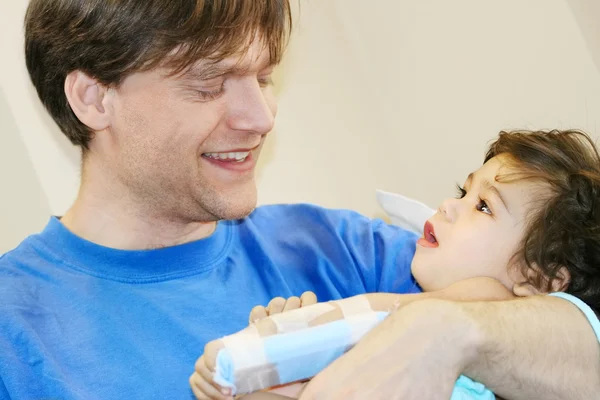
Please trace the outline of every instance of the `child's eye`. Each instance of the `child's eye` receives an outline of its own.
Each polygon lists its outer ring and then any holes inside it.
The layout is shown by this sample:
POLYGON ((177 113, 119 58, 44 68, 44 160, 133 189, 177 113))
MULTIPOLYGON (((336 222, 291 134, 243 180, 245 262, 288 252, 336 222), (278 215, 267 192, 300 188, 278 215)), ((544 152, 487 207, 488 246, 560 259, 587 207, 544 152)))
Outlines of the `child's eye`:
POLYGON ((465 189, 458 184, 456 184, 457 193, 456 197, 459 199, 461 199, 465 197, 467 193, 465 189))
POLYGON ((477 210, 490 215, 492 214, 491 209, 490 209, 485 201, 481 199, 479 199, 479 202, 476 207, 477 210))

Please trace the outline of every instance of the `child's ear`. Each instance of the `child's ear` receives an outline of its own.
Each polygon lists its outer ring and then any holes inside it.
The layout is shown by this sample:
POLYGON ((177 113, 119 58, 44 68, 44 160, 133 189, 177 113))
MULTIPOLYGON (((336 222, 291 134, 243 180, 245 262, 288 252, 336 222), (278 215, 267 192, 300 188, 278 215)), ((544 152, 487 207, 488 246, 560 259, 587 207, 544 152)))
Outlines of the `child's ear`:
POLYGON ((515 283, 513 286, 513 293, 515 296, 522 297, 534 296, 535 295, 540 294, 540 290, 537 289, 537 288, 527 281, 526 281, 519 283, 515 283))
POLYGON ((552 282, 551 288, 553 292, 561 292, 567 289, 570 283, 571 277, 570 273, 566 267, 561 267, 558 272, 556 278, 552 282))
MULTIPOLYGON (((536 295, 547 292, 545 290, 541 290, 530 283, 533 277, 529 276, 527 280, 519 283, 515 283, 513 287, 513 292, 516 296, 523 297, 536 295)), ((569 286, 571 275, 566 267, 561 267, 558 272, 556 278, 552 281, 551 288, 551 292, 560 292, 565 290, 569 286)))

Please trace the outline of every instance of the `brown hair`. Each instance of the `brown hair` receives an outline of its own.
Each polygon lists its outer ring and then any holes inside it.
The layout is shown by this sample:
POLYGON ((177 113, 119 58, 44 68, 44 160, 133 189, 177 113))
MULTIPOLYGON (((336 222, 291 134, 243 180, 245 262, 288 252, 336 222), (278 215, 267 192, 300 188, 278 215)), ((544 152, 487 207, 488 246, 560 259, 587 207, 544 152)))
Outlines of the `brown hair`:
MULTIPOLYGON (((537 206, 533 207, 519 251, 515 254, 515 258, 521 260, 524 268, 534 271, 531 283, 538 288, 549 292, 562 267, 570 272, 570 280, 565 291, 581 299, 598 313, 600 309, 600 157, 593 141, 583 132, 575 130, 523 131, 501 132, 498 139, 491 145, 485 157, 485 162, 500 154, 506 154, 515 161, 518 173, 496 178, 501 180, 514 175, 515 179, 533 179, 541 181, 548 187, 538 199, 537 206)), ((533 274, 523 271, 526 277, 533 274)))
POLYGON ((72 143, 86 149, 91 138, 92 131, 79 121, 69 106, 64 90, 65 77, 71 72, 79 70, 93 77, 106 87, 118 86, 123 79, 135 72, 145 71, 164 65, 178 74, 202 58, 217 62, 233 55, 244 53, 255 34, 259 34, 265 46, 269 50, 271 63, 276 64, 280 61, 292 24, 289 0, 172 0, 168 2, 159 0, 31 0, 25 18, 25 47, 26 63, 30 77, 42 102, 63 132, 72 143))

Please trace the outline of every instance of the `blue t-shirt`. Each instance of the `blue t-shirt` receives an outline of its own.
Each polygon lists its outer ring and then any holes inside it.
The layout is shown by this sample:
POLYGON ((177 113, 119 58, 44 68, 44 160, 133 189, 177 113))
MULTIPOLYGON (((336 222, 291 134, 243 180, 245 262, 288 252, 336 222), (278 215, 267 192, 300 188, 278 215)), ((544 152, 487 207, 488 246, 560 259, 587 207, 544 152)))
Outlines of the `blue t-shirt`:
POLYGON ((316 293, 320 301, 343 298, 366 292, 387 292, 410 293, 420 291, 409 270, 415 247, 416 236, 399 228, 346 211, 335 211, 309 205, 262 206, 244 220, 219 222, 214 234, 203 240, 167 248, 141 251, 116 250, 96 245, 72 234, 54 217, 42 233, 28 237, 19 247, 0 258, 0 398, 28 399, 36 398, 85 399, 192 399, 188 379, 206 342, 237 331, 246 326, 251 308, 277 296, 288 297, 310 290, 316 293))

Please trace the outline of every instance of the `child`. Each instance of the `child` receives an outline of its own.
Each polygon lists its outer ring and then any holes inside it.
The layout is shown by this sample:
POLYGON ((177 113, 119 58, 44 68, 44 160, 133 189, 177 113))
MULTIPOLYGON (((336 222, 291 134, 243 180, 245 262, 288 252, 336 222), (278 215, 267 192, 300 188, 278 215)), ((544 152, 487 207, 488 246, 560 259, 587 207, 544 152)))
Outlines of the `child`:
MULTIPOLYGON (((576 131, 528 132, 527 131, 501 132, 499 137, 488 149, 483 166, 469 176, 456 199, 446 200, 424 227, 423 237, 419 239, 410 270, 425 293, 408 295, 373 293, 333 302, 316 304, 264 318, 237 334, 209 343, 189 382, 198 399, 229 399, 232 391, 231 382, 222 382, 223 371, 218 356, 234 356, 231 373, 245 393, 312 376, 356 343, 358 339, 395 309, 415 300, 432 297, 466 301, 475 300, 501 300, 552 292, 573 302, 583 310, 596 330, 600 324, 591 310, 597 314, 600 309, 600 158, 593 143, 586 134, 576 131), (214 376, 216 363, 222 369, 214 376)), ((494 395, 482 385, 460 376, 451 399, 494 399, 494 395)), ((262 399, 286 398, 269 393, 255 393, 247 398, 262 399)), ((253 312, 266 315, 268 310, 258 309, 253 312)))

